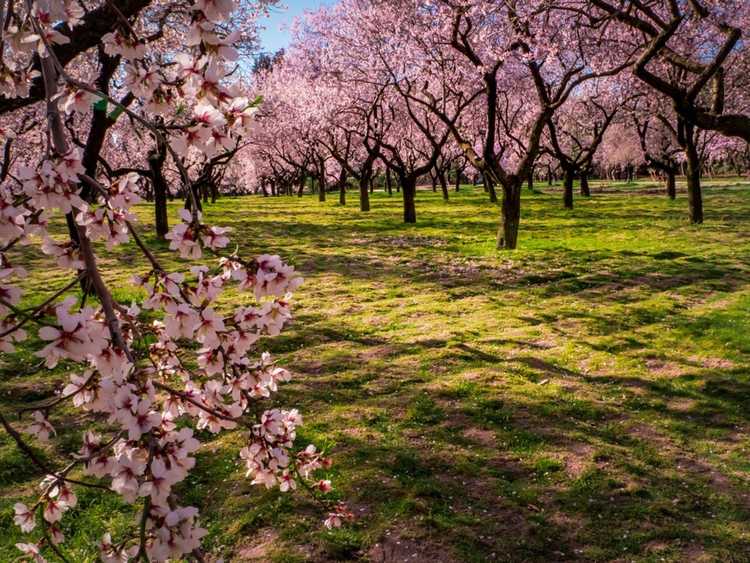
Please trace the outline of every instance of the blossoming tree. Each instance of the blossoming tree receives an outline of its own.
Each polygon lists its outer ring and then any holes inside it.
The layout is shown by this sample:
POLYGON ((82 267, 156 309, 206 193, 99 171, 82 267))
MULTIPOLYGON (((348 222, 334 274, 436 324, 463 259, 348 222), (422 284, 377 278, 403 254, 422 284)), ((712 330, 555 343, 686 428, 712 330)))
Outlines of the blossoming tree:
MULTIPOLYGON (((236 152, 251 128, 256 104, 245 95, 242 81, 235 78, 238 54, 252 42, 252 21, 262 5, 220 0, 86 2, 40 0, 3 4, 0 73, 0 133, 4 150, 0 192, 0 350, 11 354, 19 345, 32 350, 48 368, 64 365, 70 380, 56 396, 21 411, 21 426, 0 412, 0 424, 20 449, 45 476, 29 501, 15 505, 15 521, 30 539, 17 545, 25 558, 43 562, 50 554, 69 562, 60 523, 77 501, 76 491, 83 487, 107 488, 141 508, 130 532, 116 537, 105 534, 98 548, 102 561, 161 561, 186 557, 203 560, 198 508, 182 505, 175 488, 191 472, 199 446, 193 428, 214 433, 242 428, 246 442, 239 454, 253 483, 289 491, 302 482, 311 493, 324 495, 331 483, 313 474, 330 463, 313 445, 300 450, 293 445, 301 418, 296 409, 262 409, 262 403, 291 375, 262 350, 264 338, 277 336, 291 317, 291 294, 303 280, 278 255, 247 258, 229 250, 229 230, 203 222, 197 182, 213 158, 236 152), (216 259, 212 266, 200 264, 171 272, 140 232, 133 206, 139 203, 144 178, 163 191, 165 181, 176 182, 188 201, 178 223, 164 235, 180 260, 216 259), (86 430, 78 454, 68 458, 39 456, 33 442, 54 439, 57 413, 64 408, 74 408, 105 425, 86 430), (141 303, 122 303, 115 297, 103 262, 114 248, 125 243, 138 249, 146 266, 132 277, 145 297, 141 303), (31 301, 24 291, 24 277, 37 275, 22 264, 24 245, 38 249, 68 281, 31 301), (115 162, 126 134, 142 140, 127 162, 115 162), (245 302, 228 311, 217 303, 226 290, 245 296, 245 302), (174 178, 161 173, 165 161, 174 171, 174 178), (67 226, 68 239, 61 240, 57 226, 67 226)), ((337 525, 350 516, 345 507, 332 505, 325 525, 337 525)))

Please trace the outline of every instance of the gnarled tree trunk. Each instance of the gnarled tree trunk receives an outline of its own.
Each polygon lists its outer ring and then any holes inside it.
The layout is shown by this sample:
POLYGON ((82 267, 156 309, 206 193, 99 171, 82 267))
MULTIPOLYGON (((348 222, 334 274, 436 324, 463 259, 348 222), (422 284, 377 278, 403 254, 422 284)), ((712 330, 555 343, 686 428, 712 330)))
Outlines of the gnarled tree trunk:
POLYGON ((695 141, 695 129, 693 125, 681 119, 678 125, 678 141, 685 153, 686 159, 686 169, 685 173, 687 182, 688 200, 690 221, 695 224, 703 223, 704 218, 701 185, 700 179, 701 175, 701 164, 695 141))
POLYGON ((501 212, 501 219, 498 231, 497 244, 497 249, 505 249, 512 250, 516 248, 520 223, 520 212, 521 190, 522 182, 520 178, 514 177, 510 177, 503 186, 503 198, 501 212))
POLYGON ((573 189, 575 173, 572 169, 566 169, 564 175, 564 186, 563 197, 564 207, 567 209, 573 209, 573 189))
POLYGON ((359 182, 360 202, 360 210, 364 212, 370 211, 369 191, 371 186, 371 171, 367 170, 363 170, 361 174, 359 182))
POLYGON ((444 171, 440 171, 438 174, 444 201, 448 201, 449 199, 448 182, 444 171))
POLYGON ((588 176, 589 176, 589 170, 583 170, 580 174, 580 194, 585 197, 590 197, 591 195, 588 176))
POLYGON ((485 191, 489 192, 489 197, 491 202, 494 203, 498 202, 497 193, 495 187, 494 182, 485 176, 484 181, 485 191))
POLYGON ((674 169, 670 169, 666 171, 666 188, 668 197, 672 200, 676 199, 676 173, 674 169))
POLYGON ((346 195, 347 175, 346 171, 342 170, 341 174, 340 174, 338 182, 339 188, 339 204, 345 207, 346 203, 346 195))
POLYGON ((166 148, 163 142, 157 140, 157 144, 149 153, 147 159, 151 178, 151 182, 154 196, 155 224, 156 234, 159 239, 164 240, 166 235, 169 231, 167 208, 167 195, 168 189, 166 181, 163 174, 163 167, 166 157, 166 148))
POLYGON ((415 205, 416 183, 416 178, 412 176, 404 176, 400 178, 400 182, 403 196, 404 212, 404 223, 416 223, 416 209, 415 205))

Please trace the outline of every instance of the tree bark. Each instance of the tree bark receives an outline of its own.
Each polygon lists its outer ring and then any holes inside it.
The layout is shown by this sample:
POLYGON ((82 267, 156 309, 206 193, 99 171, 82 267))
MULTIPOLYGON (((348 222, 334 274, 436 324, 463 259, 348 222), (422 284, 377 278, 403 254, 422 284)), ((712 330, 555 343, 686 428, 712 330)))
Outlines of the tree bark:
POLYGON ((392 179, 390 169, 386 169, 386 173, 385 180, 387 192, 389 196, 392 196, 392 179))
POLYGON ((580 192, 582 196, 586 197, 590 197, 591 195, 588 177, 589 171, 588 170, 580 172, 580 192))
POLYGON ((404 223, 416 223, 416 209, 415 204, 416 182, 416 178, 408 176, 400 178, 403 197, 404 211, 404 223))
POLYGON ((338 181, 339 187, 339 204, 345 207, 346 203, 346 192, 347 176, 346 172, 342 170, 338 181))
POLYGON ((529 171, 527 181, 528 189, 531 191, 535 190, 534 189, 534 174, 533 169, 529 171))
POLYGON ((511 250, 516 249, 520 222, 521 179, 516 177, 511 177, 506 184, 503 185, 503 197, 501 213, 501 219, 498 231, 497 248, 511 250))
POLYGON ((460 190, 462 174, 462 170, 459 168, 456 169, 455 192, 459 192, 460 190))
POLYGON ((494 182, 485 175, 484 181, 485 191, 489 192, 489 197, 491 202, 494 203, 498 202, 497 193, 495 187, 494 182))
POLYGON ((202 212, 203 208, 201 201, 201 195, 199 187, 192 183, 191 182, 187 189, 191 190, 193 197, 191 197, 189 193, 185 193, 186 198, 185 203, 185 208, 192 211, 192 205, 194 201, 198 209, 197 210, 202 212))
POLYGON ((686 146, 685 150, 686 154, 687 170, 686 172, 690 221, 695 224, 700 224, 704 222, 702 195, 700 177, 701 172, 700 159, 695 144, 693 133, 694 129, 692 125, 686 123, 686 146))
POLYGON ((440 171, 438 174, 444 201, 448 201, 449 197, 448 182, 444 171, 440 171))
POLYGON ((319 202, 326 202, 326 191, 327 189, 325 177, 325 173, 319 175, 318 180, 318 198, 319 202))
POLYGON ((672 200, 676 199, 676 172, 670 169, 666 171, 666 185, 667 193, 668 197, 672 200))
POLYGON ((371 186, 371 171, 362 171, 359 182, 360 200, 360 211, 365 212, 370 211, 369 190, 371 186))
POLYGON ((689 213, 691 223, 698 224, 703 223, 704 218, 700 178, 701 174, 701 164, 695 141, 695 129, 694 125, 682 119, 678 120, 677 140, 684 152, 686 157, 685 164, 685 174, 687 182, 689 213))
POLYGON ((574 179, 575 175, 573 170, 569 169, 566 169, 564 175, 564 188, 563 197, 564 207, 567 209, 573 209, 573 189, 574 179))

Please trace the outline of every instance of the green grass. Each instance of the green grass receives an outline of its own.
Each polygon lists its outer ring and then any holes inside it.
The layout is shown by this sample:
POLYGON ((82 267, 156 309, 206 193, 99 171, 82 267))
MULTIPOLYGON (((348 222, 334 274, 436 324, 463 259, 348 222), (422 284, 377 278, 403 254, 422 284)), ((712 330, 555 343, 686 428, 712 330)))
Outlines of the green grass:
MULTIPOLYGON (((315 442, 330 451, 335 463, 330 473, 339 497, 348 500, 359 518, 351 527, 331 533, 320 526, 321 516, 303 494, 283 495, 251 487, 235 456, 242 437, 231 432, 207 444, 189 481, 182 488, 186 500, 200 507, 209 550, 229 561, 274 561, 387 560, 490 561, 750 561, 750 441, 747 433, 750 409, 750 187, 738 181, 715 180, 705 194, 706 224, 689 225, 684 194, 675 203, 649 191, 649 183, 611 186, 568 211, 562 208, 559 187, 525 194, 519 251, 499 254, 493 247, 498 210, 480 189, 465 187, 447 203, 431 191, 417 194, 418 224, 403 226, 399 195, 374 194, 370 214, 312 197, 226 198, 206 209, 207 222, 232 227, 242 253, 278 252, 302 271, 307 280, 296 296, 295 323, 280 337, 264 343, 297 377, 280 392, 275 404, 299 406, 306 420, 299 443, 315 442)), ((112 496, 83 492, 81 507, 64 519, 72 561, 94 560, 92 544, 107 529, 122 530, 133 514, 112 496)), ((5 434, 0 437, 0 561, 12 561, 20 535, 12 524, 12 503, 29 496, 41 475, 17 453, 5 434)), ((51 372, 36 372, 34 357, 24 350, 3 358, 0 387, 3 408, 49 396, 64 380, 65 366, 51 372)), ((136 297, 125 264, 147 268, 133 248, 123 248, 103 261, 120 298, 136 297)), ((26 281, 30 300, 66 282, 52 270, 26 281)), ((81 424, 71 420, 58 424, 65 452, 77 449, 81 424)), ((30 270, 47 268, 47 262, 30 251, 22 259, 30 270)), ((141 210, 147 240, 152 237, 147 206, 141 210)))

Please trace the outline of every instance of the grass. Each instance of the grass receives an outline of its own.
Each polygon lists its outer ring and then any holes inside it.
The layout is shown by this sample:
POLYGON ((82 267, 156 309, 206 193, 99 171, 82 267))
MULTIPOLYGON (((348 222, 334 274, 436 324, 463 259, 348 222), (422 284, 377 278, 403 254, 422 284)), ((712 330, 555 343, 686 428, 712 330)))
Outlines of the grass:
MULTIPOLYGON (((358 521, 343 530, 325 531, 315 508, 301 495, 283 495, 250 487, 236 459, 241 435, 229 433, 205 445, 194 473, 182 488, 185 499, 201 508, 207 548, 229 561, 484 561, 750 561, 750 441, 747 434, 750 402, 750 187, 738 181, 715 181, 706 192, 706 224, 689 225, 684 195, 673 203, 640 184, 577 199, 574 211, 563 210, 558 189, 525 194, 519 251, 499 254, 493 247, 498 211, 480 190, 466 186, 447 203, 431 192, 418 193, 416 226, 401 224, 399 195, 375 194, 369 214, 311 197, 225 198, 205 211, 209 223, 230 226, 243 253, 276 252, 291 260, 307 279, 297 295, 295 324, 267 345, 297 375, 275 402, 299 407, 307 420, 298 443, 314 442, 330 451, 335 463, 330 475, 339 495, 353 506, 358 521)), ((94 561, 93 543, 107 529, 121 530, 131 520, 131 509, 108 495, 82 491, 80 507, 64 519, 72 561, 94 561)), ((13 560, 20 535, 12 523, 12 504, 30 495, 40 476, 0 434, 0 561, 13 560)), ((37 373, 33 356, 24 350, 3 357, 0 391, 3 408, 46 397, 63 381, 66 368, 37 373)), ((146 268, 133 248, 124 248, 106 261, 107 276, 121 298, 136 297, 125 264, 146 268)), ((26 282, 31 300, 66 281, 51 270, 26 282)), ((57 421, 64 451, 76 451, 81 434, 80 419, 57 421)), ((29 253, 23 258, 30 270, 46 268, 45 260, 29 253)), ((148 208, 140 209, 150 239, 148 208)))

